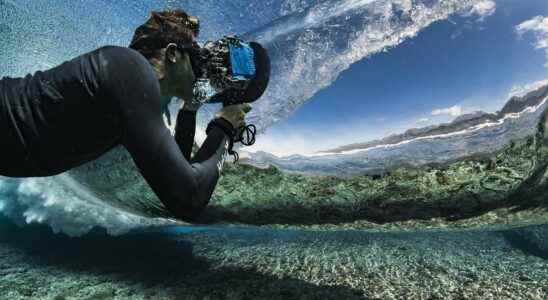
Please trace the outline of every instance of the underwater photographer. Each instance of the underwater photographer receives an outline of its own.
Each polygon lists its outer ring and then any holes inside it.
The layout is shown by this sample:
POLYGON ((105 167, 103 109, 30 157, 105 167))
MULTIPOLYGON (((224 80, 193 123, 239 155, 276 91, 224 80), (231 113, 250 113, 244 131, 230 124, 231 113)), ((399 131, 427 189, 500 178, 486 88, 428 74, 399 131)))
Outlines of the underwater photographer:
POLYGON ((24 78, 3 78, 0 82, 0 126, 4 132, 0 144, 6 154, 0 160, 0 175, 15 177, 39 177, 56 175, 96 159, 118 145, 124 146, 131 155, 140 172, 160 200, 175 217, 185 221, 193 221, 207 205, 219 178, 221 169, 228 153, 235 153, 232 149, 235 143, 253 144, 255 128, 245 124, 245 116, 252 108, 247 104, 260 98, 269 83, 270 63, 266 50, 258 43, 247 43, 233 37, 227 37, 200 47, 195 39, 199 33, 199 21, 180 9, 161 12, 152 12, 148 21, 137 29, 129 48, 109 46, 103 47, 73 59, 49 70, 37 72, 24 78), (195 131, 197 110, 206 102, 223 102, 223 107, 207 127, 207 138, 196 154, 191 157, 195 131), (162 114, 174 97, 184 100, 184 104, 177 117, 174 138, 166 127, 162 114), (194 92, 195 83, 207 80, 217 93, 208 99, 197 97, 194 92))

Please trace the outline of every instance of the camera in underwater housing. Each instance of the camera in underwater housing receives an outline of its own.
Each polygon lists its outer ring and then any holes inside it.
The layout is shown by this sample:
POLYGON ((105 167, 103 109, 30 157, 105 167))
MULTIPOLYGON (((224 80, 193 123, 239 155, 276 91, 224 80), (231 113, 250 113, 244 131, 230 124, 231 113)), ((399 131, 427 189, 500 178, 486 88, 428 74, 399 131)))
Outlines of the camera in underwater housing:
POLYGON ((202 82, 202 88, 198 88, 197 94, 203 93, 201 95, 197 95, 203 103, 221 103, 226 106, 235 104, 250 103, 254 102, 262 96, 268 85, 270 74, 270 60, 267 51, 259 43, 253 42, 248 43, 235 36, 227 36, 217 41, 210 41, 205 43, 203 47, 199 48, 192 48, 190 56, 198 83, 202 82), (211 91, 204 91, 203 86, 203 81, 207 81, 214 92, 212 96, 211 91))
MULTIPOLYGON (((259 43, 253 42, 247 43, 235 36, 226 36, 220 40, 206 42, 202 48, 195 47, 190 51, 193 68, 197 81, 194 92, 194 100, 203 103, 220 103, 224 106, 254 102, 262 96, 268 85, 270 74, 270 61, 267 51, 259 43)), ((237 129, 237 134, 234 142, 240 142, 248 147, 255 143, 256 127, 251 124, 237 129)))

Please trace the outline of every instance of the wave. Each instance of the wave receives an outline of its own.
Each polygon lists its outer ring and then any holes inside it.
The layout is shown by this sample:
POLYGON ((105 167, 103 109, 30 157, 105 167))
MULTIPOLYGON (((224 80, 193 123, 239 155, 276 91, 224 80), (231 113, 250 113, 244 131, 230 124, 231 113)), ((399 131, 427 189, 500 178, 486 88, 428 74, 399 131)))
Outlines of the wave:
POLYGON ((88 191, 66 175, 53 178, 36 178, 20 179, 4 178, 0 179, 0 212, 18 224, 22 225, 35 224, 49 224, 55 233, 62 232, 70 236, 80 236, 97 227, 105 229, 110 235, 117 235, 129 232, 130 230, 145 227, 175 224, 167 219, 155 219, 142 217, 116 209, 96 198, 88 191))
MULTIPOLYGON (((196 1, 119 1, 113 2, 76 0, 70 1, 23 0, 17 1, 0 0, 0 32, 4 40, 0 45, 0 75, 21 76, 34 71, 50 68, 70 58, 107 44, 123 46, 127 45, 135 27, 145 20, 150 10, 171 7, 182 7, 203 19, 203 39, 217 38, 228 31, 263 42, 270 52, 273 60, 273 74, 270 86, 263 99, 255 104, 249 119, 263 130, 274 123, 289 116, 317 92, 334 82, 340 73, 355 62, 373 54, 398 45, 434 22, 445 19, 455 13, 470 13, 474 5, 486 0, 403 0, 381 1, 362 0, 300 1, 221 1, 206 4, 196 1)), ((170 224, 170 220, 141 217, 113 207, 73 180, 67 174, 56 178, 0 179, 0 212, 21 224, 48 223, 55 231, 73 235, 83 234, 95 227, 102 227, 112 234, 119 234, 143 226, 170 224)), ((200 122, 203 128, 215 109, 209 108, 200 113, 200 122)))
POLYGON ((322 1, 276 20, 262 28, 257 29, 245 35, 246 38, 255 39, 265 44, 273 60, 271 82, 264 96, 253 107, 248 119, 263 130, 271 125, 292 115, 295 110, 313 97, 316 93, 332 84, 338 77, 341 72, 349 68, 353 63, 400 44, 406 40, 415 36, 422 30, 434 22, 446 19, 454 13, 469 14, 476 12, 475 6, 485 0, 469 1, 435 1, 431 0, 413 1, 406 0, 384 1, 358 0, 338 1, 322 1))

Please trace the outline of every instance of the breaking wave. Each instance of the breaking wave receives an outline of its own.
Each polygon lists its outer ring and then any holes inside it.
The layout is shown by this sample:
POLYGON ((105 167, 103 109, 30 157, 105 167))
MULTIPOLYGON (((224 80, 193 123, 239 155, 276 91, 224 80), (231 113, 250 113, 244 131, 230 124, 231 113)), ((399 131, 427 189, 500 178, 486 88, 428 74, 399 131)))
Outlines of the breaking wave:
MULTIPOLYGON (((478 13, 475 8, 478 3, 491 2, 486 0, 408 0, 374 1, 370 0, 238 1, 223 0, 205 4, 198 1, 135 1, 129 0, 113 1, 98 1, 0 0, 0 33, 3 40, 0 46, 0 75, 5 76, 21 76, 34 71, 50 68, 68 59, 106 44, 126 46, 131 38, 134 28, 145 20, 150 10, 181 7, 200 17, 203 24, 202 39, 213 39, 228 33, 235 33, 264 42, 273 57, 272 83, 262 100, 255 104, 250 119, 263 130, 274 123, 287 117, 317 92, 334 82, 340 73, 355 62, 373 54, 398 45, 434 22, 445 19, 455 13, 471 14, 478 13)), ((137 227, 171 223, 167 220, 157 220, 140 217, 116 209, 96 198, 68 176, 64 175, 54 178, 0 179, 0 211, 21 224, 48 223, 55 231, 75 235, 86 233, 94 227, 101 227, 115 235, 137 227)), ((211 109, 200 113, 201 125, 211 117, 211 109)))
POLYGON ((166 219, 154 219, 142 217, 117 210, 96 198, 84 188, 67 176, 63 175, 53 178, 40 178, 18 179, 5 178, 0 181, 0 212, 20 225, 39 223, 49 224, 55 233, 62 232, 70 236, 78 236, 86 233, 96 227, 104 228, 109 234, 116 235, 122 234, 136 228, 159 225, 175 224, 174 222, 166 219))

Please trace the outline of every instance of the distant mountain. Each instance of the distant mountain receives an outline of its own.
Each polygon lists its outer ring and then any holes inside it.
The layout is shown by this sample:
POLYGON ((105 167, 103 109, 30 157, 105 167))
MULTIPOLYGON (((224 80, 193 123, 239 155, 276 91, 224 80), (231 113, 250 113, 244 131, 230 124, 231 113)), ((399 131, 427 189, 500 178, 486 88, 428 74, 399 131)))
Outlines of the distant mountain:
POLYGON ((494 114, 478 111, 469 114, 465 114, 458 117, 450 123, 420 128, 409 129, 405 133, 393 135, 382 139, 361 143, 356 143, 342 146, 332 149, 319 152, 321 153, 342 153, 346 151, 350 151, 369 148, 381 145, 385 145, 396 144, 407 140, 434 135, 446 134, 462 130, 488 122, 496 122, 508 115, 521 112, 528 107, 533 107, 538 105, 548 93, 548 84, 522 97, 512 97, 500 111, 494 114))
POLYGON ((482 111, 476 111, 468 114, 464 114, 454 119, 451 123, 454 124, 468 121, 478 119, 489 116, 491 116, 493 115, 482 111))
POLYGON ((392 135, 383 139, 362 143, 352 144, 307 156, 301 155, 280 158, 268 153, 260 152, 250 154, 247 162, 254 165, 263 167, 273 165, 283 170, 307 173, 344 176, 365 173, 376 173, 400 166, 417 166, 434 163, 445 163, 466 157, 491 153, 500 150, 512 140, 523 138, 534 133, 541 115, 548 108, 548 84, 520 97, 512 97, 499 112, 491 114, 483 112, 476 112, 456 118, 453 122, 429 127, 407 130, 404 134, 392 135))
POLYGON ((537 105, 545 97, 548 92, 548 85, 546 85, 528 93, 524 96, 520 97, 515 96, 510 99, 499 113, 498 112, 499 117, 510 113, 514 113, 519 112, 529 107, 537 105))

